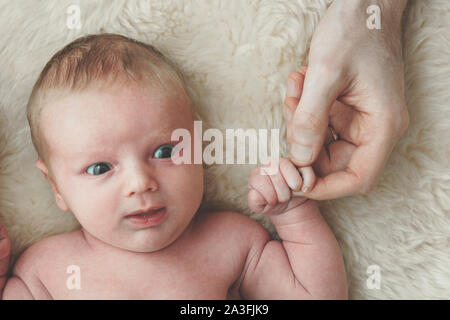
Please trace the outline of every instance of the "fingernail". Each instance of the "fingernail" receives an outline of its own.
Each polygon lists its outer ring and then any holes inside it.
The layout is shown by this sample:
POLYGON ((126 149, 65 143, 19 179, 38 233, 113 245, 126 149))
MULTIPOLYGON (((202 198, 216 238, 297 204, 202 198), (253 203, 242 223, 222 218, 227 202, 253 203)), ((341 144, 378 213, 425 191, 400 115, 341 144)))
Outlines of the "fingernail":
POLYGON ((300 98, 300 94, 299 89, 296 84, 296 83, 293 79, 289 78, 288 80, 287 93, 286 92, 287 97, 289 97, 300 98))
POLYGON ((295 183, 286 179, 286 181, 288 185, 290 188, 291 189, 294 191, 298 190, 299 188, 299 183, 295 183))
POLYGON ((306 193, 307 192, 310 190, 309 186, 304 185, 302 188, 302 192, 306 193))
POLYGON ((295 161, 301 163, 307 163, 311 160, 312 156, 312 149, 308 147, 296 144, 293 144, 291 148, 291 153, 295 161))

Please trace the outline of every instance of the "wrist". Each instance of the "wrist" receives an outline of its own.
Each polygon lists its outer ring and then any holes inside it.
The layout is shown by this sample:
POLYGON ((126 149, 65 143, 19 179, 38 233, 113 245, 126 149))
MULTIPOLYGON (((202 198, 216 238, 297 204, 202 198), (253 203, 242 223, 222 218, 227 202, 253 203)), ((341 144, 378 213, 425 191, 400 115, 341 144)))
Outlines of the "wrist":
POLYGON ((311 211, 309 210, 305 210, 305 207, 308 207, 312 205, 316 205, 314 200, 309 199, 305 198, 298 198, 298 202, 294 205, 289 207, 280 214, 273 214, 268 216, 271 222, 278 231, 278 227, 287 227, 290 225, 294 225, 306 219, 311 218, 307 216, 311 211))
POLYGON ((315 230, 323 221, 321 214, 316 202, 314 200, 308 199, 302 204, 282 214, 269 217, 276 230, 278 235, 282 241, 286 241, 294 243, 314 243, 315 230))

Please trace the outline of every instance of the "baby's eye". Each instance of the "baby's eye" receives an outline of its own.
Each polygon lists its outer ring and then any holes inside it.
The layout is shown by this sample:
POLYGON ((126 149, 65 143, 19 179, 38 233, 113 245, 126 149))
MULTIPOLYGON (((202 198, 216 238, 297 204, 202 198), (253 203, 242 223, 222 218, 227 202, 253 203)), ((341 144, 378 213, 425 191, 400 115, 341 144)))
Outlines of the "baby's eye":
POLYGON ((169 144, 165 144, 161 146, 154 152, 154 157, 157 158, 170 158, 172 154, 173 148, 173 146, 169 144))
POLYGON ((88 167, 86 171, 88 174, 95 175, 100 175, 108 171, 112 168, 110 164, 103 162, 99 162, 101 163, 96 163, 88 167))

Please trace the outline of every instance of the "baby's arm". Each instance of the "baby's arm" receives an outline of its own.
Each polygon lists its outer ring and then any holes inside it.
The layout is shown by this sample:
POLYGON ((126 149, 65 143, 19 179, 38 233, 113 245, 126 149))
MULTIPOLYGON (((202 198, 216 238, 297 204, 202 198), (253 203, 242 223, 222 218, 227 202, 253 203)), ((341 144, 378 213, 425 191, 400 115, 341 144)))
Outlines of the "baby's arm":
POLYGON ((347 288, 345 270, 342 256, 337 242, 333 234, 322 217, 315 201, 301 197, 292 197, 292 191, 299 191, 304 183, 313 188, 315 177, 311 167, 297 169, 289 159, 281 159, 278 165, 279 171, 273 175, 262 175, 259 167, 253 171, 249 183, 250 190, 248 196, 249 208, 256 212, 267 214, 283 242, 273 240, 264 243, 264 236, 260 241, 255 236, 253 249, 250 253, 241 279, 240 290, 242 296, 247 299, 347 299, 347 288))
MULTIPOLYGON (((22 269, 24 269, 20 267, 24 264, 18 261, 14 269, 14 274, 11 278, 7 278, 7 273, 9 264, 10 254, 10 250, 11 244, 6 229, 0 222, 0 299, 33 299, 33 296, 24 281, 16 275, 22 273, 22 269)), ((19 260, 23 261, 22 256, 19 260)))
POLYGON ((2 300, 33 300, 34 298, 32 294, 22 279, 16 276, 13 276, 7 280, 6 285, 3 291, 2 300))

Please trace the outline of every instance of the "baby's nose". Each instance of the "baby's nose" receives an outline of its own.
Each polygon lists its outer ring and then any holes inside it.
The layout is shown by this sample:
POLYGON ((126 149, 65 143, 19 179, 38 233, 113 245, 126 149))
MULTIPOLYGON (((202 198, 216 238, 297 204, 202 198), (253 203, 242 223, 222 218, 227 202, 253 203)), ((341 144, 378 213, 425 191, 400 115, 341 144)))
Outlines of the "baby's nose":
POLYGON ((130 197, 137 194, 148 192, 154 192, 158 190, 158 185, 157 181, 153 175, 145 170, 141 168, 142 169, 133 170, 133 173, 126 178, 127 180, 125 192, 126 196, 130 197))

